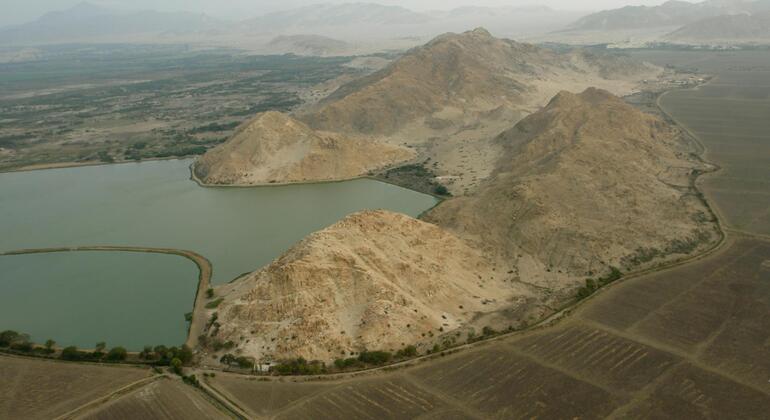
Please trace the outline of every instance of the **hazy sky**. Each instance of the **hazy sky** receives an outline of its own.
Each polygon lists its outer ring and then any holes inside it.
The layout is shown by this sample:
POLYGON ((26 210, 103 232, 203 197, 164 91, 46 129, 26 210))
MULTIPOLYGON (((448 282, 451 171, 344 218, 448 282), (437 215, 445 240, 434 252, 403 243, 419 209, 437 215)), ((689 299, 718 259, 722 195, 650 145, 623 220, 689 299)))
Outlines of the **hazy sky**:
MULTIPOLYGON (((92 0, 91 3, 123 9, 151 9, 169 11, 183 10, 208 13, 219 17, 232 18, 247 18, 268 12, 317 3, 337 3, 352 2, 356 0, 92 0)), ((447 9, 463 5, 490 6, 517 6, 538 4, 560 9, 581 10, 595 10, 620 7, 631 4, 640 4, 653 5, 660 4, 664 0, 584 0, 580 1, 570 0, 360 0, 360 1, 403 6, 416 10, 447 9)), ((16 24, 32 20, 47 11, 65 9, 82 2, 82 0, 0 0, 0 25, 16 24)))

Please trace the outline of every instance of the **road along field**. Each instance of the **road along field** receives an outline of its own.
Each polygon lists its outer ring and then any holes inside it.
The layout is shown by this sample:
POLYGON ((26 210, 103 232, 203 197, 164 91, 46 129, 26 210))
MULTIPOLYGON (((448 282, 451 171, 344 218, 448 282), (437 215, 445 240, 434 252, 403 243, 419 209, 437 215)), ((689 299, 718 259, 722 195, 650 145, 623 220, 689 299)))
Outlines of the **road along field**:
POLYGON ((151 377, 148 369, 120 366, 102 366, 90 364, 68 363, 0 355, 0 419, 51 419, 65 414, 83 405, 108 395, 133 383, 146 380, 151 377))
POLYGON ((93 410, 85 412, 75 417, 79 419, 108 419, 112 420, 129 419, 219 419, 227 417, 220 411, 206 399, 202 393, 178 380, 165 378, 161 378, 146 385, 93 410))
POLYGON ((400 418, 408 417, 507 418, 627 418, 672 417, 685 418, 760 418, 770 410, 770 323, 766 322, 770 307, 770 242, 752 239, 730 239, 725 247, 713 255, 692 264, 626 281, 594 296, 568 319, 555 326, 486 344, 410 368, 356 378, 306 382, 270 381, 220 373, 206 382, 253 417, 300 418, 400 418))

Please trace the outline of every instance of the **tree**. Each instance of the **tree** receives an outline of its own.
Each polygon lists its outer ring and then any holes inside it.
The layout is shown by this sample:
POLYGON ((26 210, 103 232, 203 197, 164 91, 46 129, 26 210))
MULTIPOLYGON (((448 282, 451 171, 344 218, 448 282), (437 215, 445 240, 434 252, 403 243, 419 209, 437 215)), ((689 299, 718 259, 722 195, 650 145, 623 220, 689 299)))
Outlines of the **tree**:
POLYGON ((96 342, 94 353, 93 351, 93 356, 97 358, 101 358, 103 355, 106 348, 106 343, 104 342, 98 342, 97 344, 96 342))
POLYGON ((173 358, 170 363, 171 368, 174 373, 178 375, 182 375, 183 371, 183 365, 181 360, 177 358, 173 358))
POLYGON ((447 188, 443 185, 438 185, 434 188, 434 192, 435 194, 444 196, 449 194, 449 192, 447 188))
POLYGON ((53 347, 54 347, 56 343, 54 340, 50 339, 47 339, 45 343, 45 349, 46 353, 50 354, 54 352, 53 347))
POLYGON ((108 352, 107 356, 107 360, 114 361, 121 361, 125 360, 127 356, 127 352, 125 348, 121 347, 117 346, 119 347, 114 347, 108 352))
POLYGON ((76 346, 68 346, 63 349, 60 358, 66 360, 80 360, 82 357, 82 353, 78 350, 76 346))
POLYGON ((0 333, 0 347, 8 347, 16 340, 21 336, 18 332, 11 330, 6 330, 0 333))

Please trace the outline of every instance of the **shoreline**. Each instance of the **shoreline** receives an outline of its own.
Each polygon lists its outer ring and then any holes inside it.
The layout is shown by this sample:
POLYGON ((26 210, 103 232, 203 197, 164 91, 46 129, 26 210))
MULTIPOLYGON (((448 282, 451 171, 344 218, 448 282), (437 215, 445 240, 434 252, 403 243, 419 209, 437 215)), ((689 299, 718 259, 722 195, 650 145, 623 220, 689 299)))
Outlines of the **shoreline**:
POLYGON ((192 307, 192 319, 189 325, 186 339, 184 344, 193 349, 197 346, 199 336, 206 322, 205 306, 206 302, 205 291, 210 287, 213 270, 213 266, 207 258, 193 251, 169 248, 95 245, 96 246, 82 246, 47 248, 35 248, 21 249, 4 252, 0 252, 0 256, 10 256, 36 254, 70 252, 122 252, 145 253, 172 255, 183 257, 194 263, 198 268, 199 274, 196 292, 192 307))
POLYGON ((89 167, 116 165, 121 165, 135 163, 153 162, 177 160, 195 159, 197 158, 193 155, 185 157, 175 157, 153 158, 149 158, 136 161, 132 160, 111 162, 70 162, 48 163, 36 164, 19 167, 0 170, 0 174, 11 173, 16 173, 31 172, 49 170, 89 167))
MULTIPOLYGON (((450 196, 443 196, 430 192, 420 191, 412 188, 379 178, 373 175, 363 175, 347 178, 323 180, 315 180, 283 182, 252 184, 213 184, 202 181, 195 173, 194 169, 197 158, 189 165, 190 176, 189 179, 195 182, 199 186, 203 188, 245 188, 282 187, 293 186, 340 183, 359 180, 369 180, 376 181, 391 185, 422 194, 432 196, 440 202, 452 197, 450 196)), ((410 162, 403 162, 400 164, 382 168, 379 170, 385 170, 397 168, 406 165, 410 164, 410 162)))

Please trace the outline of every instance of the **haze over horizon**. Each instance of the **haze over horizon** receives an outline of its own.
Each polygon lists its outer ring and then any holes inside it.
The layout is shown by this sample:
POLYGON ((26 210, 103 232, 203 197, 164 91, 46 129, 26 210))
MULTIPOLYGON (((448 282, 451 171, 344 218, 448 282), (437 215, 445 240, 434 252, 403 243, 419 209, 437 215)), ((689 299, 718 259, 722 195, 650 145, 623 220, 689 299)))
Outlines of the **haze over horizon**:
MULTIPOLYGON (((262 0, 256 2, 245 0, 223 0, 215 2, 210 0, 93 0, 87 2, 95 5, 122 10, 138 10, 181 11, 203 13, 219 18, 230 19, 243 19, 257 16, 267 13, 315 4, 328 3, 352 3, 356 1, 342 0, 262 0)), ((478 0, 471 2, 467 0, 380 0, 370 2, 386 5, 399 6, 418 11, 445 10, 463 6, 502 7, 548 6, 555 9, 591 11, 633 5, 658 5, 666 0, 591 0, 578 3, 566 0, 478 0)), ((44 14, 49 12, 67 9, 84 2, 80 0, 43 0, 32 2, 20 0, 1 0, 0 4, 5 12, 0 18, 0 26, 20 24, 34 20, 44 14)))

